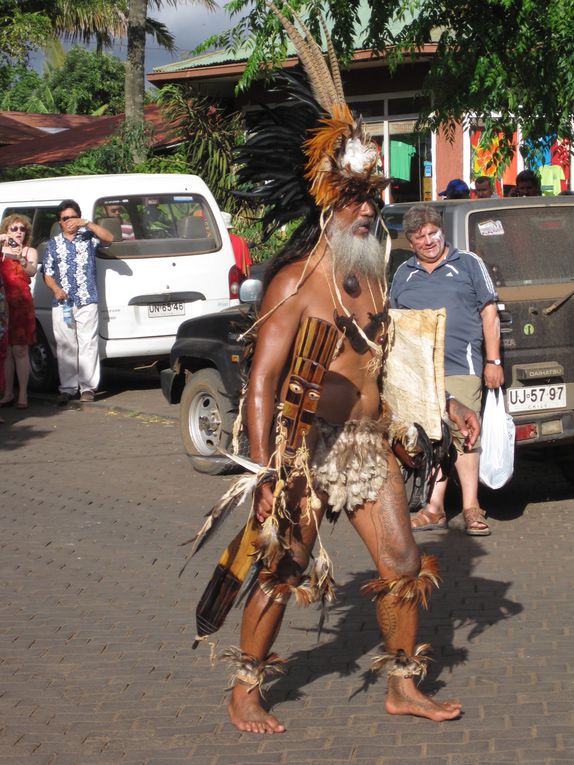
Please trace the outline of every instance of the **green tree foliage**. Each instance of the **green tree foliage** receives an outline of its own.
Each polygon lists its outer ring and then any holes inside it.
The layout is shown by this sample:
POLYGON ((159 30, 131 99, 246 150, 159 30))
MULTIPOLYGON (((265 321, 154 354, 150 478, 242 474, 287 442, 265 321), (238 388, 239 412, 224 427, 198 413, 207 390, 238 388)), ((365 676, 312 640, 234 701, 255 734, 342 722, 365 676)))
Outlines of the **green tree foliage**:
POLYGON ((44 80, 36 71, 28 68, 23 63, 12 66, 5 66, 4 71, 2 93, 0 100, 0 109, 11 111, 36 111, 40 113, 46 113, 51 110, 45 108, 42 93, 45 85, 44 80), (28 108, 33 105, 39 108, 28 108))
POLYGON ((219 107, 214 100, 199 96, 191 87, 168 85, 162 89, 158 95, 158 101, 166 122, 175 127, 182 137, 182 141, 175 154, 151 158, 146 165, 150 172, 185 172, 200 175, 208 185, 221 207, 231 211, 237 209, 237 202, 230 194, 234 187, 234 178, 232 166, 235 148, 242 135, 242 126, 241 117, 238 113, 230 114, 219 107))
POLYGON ((292 221, 283 228, 275 231, 266 239, 263 239, 262 231, 262 227, 259 220, 252 217, 244 211, 239 214, 234 216, 234 227, 233 232, 242 237, 247 241, 250 251, 251 256, 254 262, 261 262, 270 259, 276 255, 286 243, 301 221, 300 219, 292 221))
MULTIPOLYGON (((399 49, 415 53, 419 47, 433 36, 438 38, 437 54, 433 58, 425 86, 434 95, 433 112, 426 116, 432 127, 449 127, 455 121, 468 122, 478 118, 484 122, 487 134, 503 133, 505 139, 501 144, 501 152, 507 156, 511 153, 512 133, 518 122, 525 140, 522 150, 525 155, 534 154, 540 138, 552 143, 556 135, 573 138, 574 91, 574 0, 492 0, 482 3, 450 2, 446 0, 420 2, 420 11, 393 40, 399 49)), ((376 29, 371 25, 370 41, 377 45, 376 29)), ((407 3, 401 2, 398 12, 405 13, 407 3)))
MULTIPOLYGON (((144 43, 146 34, 153 36, 157 43, 169 50, 174 49, 174 38, 164 24, 146 15, 148 5, 160 9, 164 3, 176 5, 178 0, 0 0, 0 86, 7 77, 6 67, 10 64, 25 63, 31 50, 49 45, 60 38, 87 43, 95 40, 98 53, 110 46, 114 40, 129 37, 129 7, 138 5, 146 8, 140 24, 144 43)), ((143 65, 144 45, 139 53, 141 61, 141 73, 138 96, 138 105, 141 119, 143 114, 144 92, 143 65)), ((130 105, 134 98, 133 89, 126 88, 126 99, 130 105)), ((208 6, 214 6, 214 0, 201 0, 208 6)), ((81 94, 76 93, 80 104, 81 94)))
POLYGON ((100 114, 105 113, 114 114, 123 112, 124 62, 106 54, 100 54, 75 46, 65 57, 61 67, 48 69, 42 76, 21 64, 6 69, 7 74, 4 91, 0 101, 0 109, 42 113, 100 114))
POLYGON ((63 66, 48 73, 47 82, 53 93, 58 110, 62 113, 90 114, 106 106, 107 112, 113 114, 123 112, 124 62, 107 54, 96 54, 76 45, 67 55, 63 66))
MULTIPOLYGON (((312 15, 319 8, 332 20, 334 41, 340 53, 348 57, 352 51, 354 36, 359 33, 359 9, 368 3, 370 20, 361 45, 385 52, 391 67, 417 56, 424 45, 435 41, 437 45, 423 89, 433 96, 432 110, 422 116, 425 124, 451 132, 455 122, 482 121, 488 137, 502 132, 506 140, 501 142, 501 153, 508 155, 513 131, 519 121, 524 139, 523 152, 528 154, 540 139, 557 135, 573 139, 574 85, 574 0, 485 0, 481 3, 462 0, 313 0, 309 3, 293 0, 293 8, 305 7, 304 16, 312 15)), ((243 88, 258 75, 265 61, 280 62, 284 52, 284 36, 264 0, 232 0, 225 7, 233 14, 246 14, 229 33, 211 38, 202 47, 217 44, 233 50, 247 40, 252 51, 242 84, 243 88)))
MULTIPOLYGON (((2 54, 12 59, 22 59, 32 47, 43 47, 48 37, 55 36, 85 43, 95 41, 99 52, 106 47, 110 47, 115 39, 125 38, 127 34, 128 14, 130 0, 0 0, 0 39, 3 43, 2 54)), ((158 44, 169 50, 173 50, 173 37, 165 25, 153 18, 146 18, 146 33, 152 35, 158 44)), ((160 8, 164 0, 149 0, 150 5, 160 8)), ((173 5, 174 0, 165 0, 173 5)))
POLYGON ((42 44, 50 32, 51 26, 48 15, 33 8, 28 8, 26 2, 21 0, 0 0, 0 64, 25 60, 31 49, 42 44))
MULTIPOLYGON (((54 28, 57 34, 72 40, 80 40, 85 43, 89 43, 95 40, 98 52, 111 47, 115 39, 121 39, 126 37, 128 32, 129 0, 56 0, 55 5, 56 14, 54 20, 54 28)), ((144 24, 145 32, 153 37, 159 45, 170 51, 174 50, 174 38, 165 25, 155 19, 149 18, 144 15, 144 24)))

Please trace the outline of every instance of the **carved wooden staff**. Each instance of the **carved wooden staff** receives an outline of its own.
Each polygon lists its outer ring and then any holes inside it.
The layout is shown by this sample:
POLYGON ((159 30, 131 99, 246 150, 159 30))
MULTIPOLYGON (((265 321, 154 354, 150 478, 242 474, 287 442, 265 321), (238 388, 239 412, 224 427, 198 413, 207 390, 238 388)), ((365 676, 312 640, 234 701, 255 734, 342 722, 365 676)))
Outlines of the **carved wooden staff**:
MULTIPOLYGON (((280 416, 285 439, 283 458, 283 464, 287 471, 304 439, 311 429, 319 400, 324 376, 331 362, 338 338, 338 332, 335 326, 321 319, 308 316, 301 324, 295 340, 294 353, 280 416)), ((261 529, 257 521, 252 515, 248 522, 227 547, 220 558, 210 581, 196 608, 197 634, 193 647, 202 639, 220 628, 240 591, 248 592, 258 573, 258 568, 253 565, 254 544, 261 529)), ((285 476, 277 476, 282 482, 285 476)))

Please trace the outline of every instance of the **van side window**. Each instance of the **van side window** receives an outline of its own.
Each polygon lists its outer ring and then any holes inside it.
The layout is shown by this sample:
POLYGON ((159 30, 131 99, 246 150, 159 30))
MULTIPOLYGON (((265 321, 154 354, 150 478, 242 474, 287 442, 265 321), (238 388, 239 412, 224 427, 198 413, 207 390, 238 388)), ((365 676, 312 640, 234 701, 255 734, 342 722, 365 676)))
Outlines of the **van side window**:
POLYGON ((40 206, 36 207, 32 206, 10 207, 6 208, 3 217, 14 214, 21 214, 27 216, 32 223, 32 235, 31 246, 38 248, 39 245, 47 241, 51 236, 51 231, 52 227, 57 221, 57 203, 52 206, 40 206))
POLYGON ((210 206, 202 196, 189 194, 161 194, 115 198, 111 197, 97 200, 94 208, 93 219, 113 234, 114 242, 106 252, 100 252, 100 257, 156 257, 162 255, 203 253, 220 250, 222 242, 210 206), (169 249, 165 243, 169 239, 169 249))

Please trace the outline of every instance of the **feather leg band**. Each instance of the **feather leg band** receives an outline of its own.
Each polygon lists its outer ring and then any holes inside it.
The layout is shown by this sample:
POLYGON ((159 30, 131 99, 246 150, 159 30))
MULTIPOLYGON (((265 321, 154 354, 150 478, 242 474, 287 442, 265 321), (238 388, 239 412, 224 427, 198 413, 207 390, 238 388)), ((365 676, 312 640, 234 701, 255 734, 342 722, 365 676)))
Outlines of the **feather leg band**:
MULTIPOLYGON (((286 604, 292 594, 298 606, 305 607, 318 602, 325 606, 335 600, 335 583, 333 578, 331 561, 326 554, 318 555, 313 564, 310 574, 302 577, 298 585, 293 585, 282 580, 277 574, 265 569, 259 574, 258 583, 264 594, 276 603, 286 604)), ((320 621, 324 622, 324 615, 320 621)))
POLYGON ((399 649, 395 652, 389 652, 374 656, 372 661, 371 670, 374 674, 379 674, 386 668, 388 677, 398 677, 405 678, 420 677, 421 681, 426 676, 428 664, 431 659, 427 654, 431 647, 428 643, 417 645, 413 656, 408 656, 403 649, 399 649))
POLYGON ((441 580, 436 556, 423 555, 421 559, 421 568, 418 576, 405 576, 392 579, 388 578, 380 578, 368 581, 360 589, 365 594, 371 594, 375 597, 388 594, 393 595, 402 600, 421 604, 426 610, 428 606, 428 601, 433 585, 438 588, 441 580))
POLYGON ((266 681, 278 675, 285 674, 286 670, 284 661, 275 653, 270 654, 261 661, 255 657, 242 651, 238 647, 232 646, 220 654, 220 659, 226 661, 231 671, 230 680, 230 688, 239 683, 249 686, 249 693, 256 689, 263 695, 263 686, 266 681))

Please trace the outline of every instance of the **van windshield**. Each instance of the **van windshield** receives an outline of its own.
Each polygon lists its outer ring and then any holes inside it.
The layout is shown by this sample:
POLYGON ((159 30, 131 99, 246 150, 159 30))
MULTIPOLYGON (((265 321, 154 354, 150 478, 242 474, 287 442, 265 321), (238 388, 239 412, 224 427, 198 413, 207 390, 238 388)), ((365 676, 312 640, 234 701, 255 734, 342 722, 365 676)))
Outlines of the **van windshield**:
POLYGON ((114 242, 110 248, 100 253, 104 258, 108 255, 116 257, 153 257, 168 255, 212 252, 221 247, 221 240, 209 204, 202 196, 194 194, 165 194, 113 197, 98 200, 94 208, 93 219, 113 234, 114 242))
POLYGON ((496 286, 516 286, 562 282, 572 282, 574 278, 574 206, 563 206, 492 209, 470 214, 468 219, 469 249, 483 258, 496 286))

